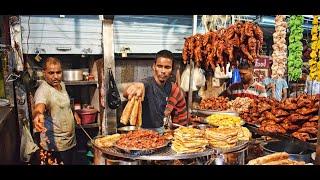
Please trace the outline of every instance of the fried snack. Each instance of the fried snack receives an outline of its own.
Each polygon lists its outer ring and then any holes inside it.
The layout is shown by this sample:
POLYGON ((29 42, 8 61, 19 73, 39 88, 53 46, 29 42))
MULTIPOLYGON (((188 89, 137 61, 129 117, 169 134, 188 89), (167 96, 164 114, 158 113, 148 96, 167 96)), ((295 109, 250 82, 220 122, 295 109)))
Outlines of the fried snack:
POLYGON ((114 145, 114 143, 120 139, 121 135, 119 134, 112 134, 114 135, 109 135, 99 138, 97 138, 94 142, 97 146, 102 148, 106 147, 110 147, 114 145))
POLYGON ((129 121, 129 118, 131 114, 134 104, 135 100, 135 98, 132 98, 126 105, 121 116, 120 121, 122 124, 127 125, 129 121))
POLYGON ((138 100, 139 107, 138 105, 138 116, 136 126, 141 127, 142 123, 142 105, 140 97, 138 100))
POLYGON ((234 147, 238 141, 238 128, 224 127, 220 127, 218 128, 209 128, 205 130, 205 134, 207 139, 208 139, 210 146, 218 148, 227 148, 234 147))
POLYGON ((204 131, 197 129, 189 127, 180 127, 174 131, 174 137, 171 148, 177 153, 183 153, 200 152, 204 151, 206 146, 208 145, 208 140, 205 139, 205 136, 204 131))
POLYGON ((134 97, 135 101, 134 99, 134 104, 130 117, 130 125, 131 125, 135 126, 137 121, 138 114, 139 108, 139 102, 137 98, 138 97, 134 97))
POLYGON ((303 161, 297 161, 288 159, 284 159, 282 160, 274 161, 263 164, 264 165, 305 165, 305 162, 303 161))
POLYGON ((220 127, 239 127, 244 123, 241 119, 241 118, 236 116, 224 114, 213 114, 208 117, 207 117, 206 121, 211 125, 220 127))
POLYGON ((265 156, 254 159, 249 161, 248 164, 249 165, 261 165, 275 161, 277 161, 284 160, 289 158, 289 154, 285 152, 279 152, 275 153, 265 156))
POLYGON ((239 127, 238 129, 238 133, 237 137, 239 141, 240 140, 249 141, 251 139, 252 135, 248 128, 244 127, 239 127))

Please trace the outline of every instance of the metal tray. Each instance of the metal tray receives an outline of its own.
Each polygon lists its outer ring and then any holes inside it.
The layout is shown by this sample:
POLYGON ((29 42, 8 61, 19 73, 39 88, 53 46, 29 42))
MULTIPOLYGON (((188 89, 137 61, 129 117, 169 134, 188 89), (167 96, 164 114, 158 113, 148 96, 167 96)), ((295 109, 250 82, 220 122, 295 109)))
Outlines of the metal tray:
POLYGON ((230 115, 239 116, 239 113, 235 111, 220 111, 208 110, 194 109, 193 108, 192 113, 197 113, 205 115, 220 114, 226 114, 230 115))
POLYGON ((114 144, 114 147, 125 153, 126 153, 139 156, 142 155, 147 155, 152 154, 168 146, 168 145, 171 141, 169 140, 167 141, 166 142, 166 143, 161 146, 154 148, 146 149, 130 148, 124 148, 116 144, 114 144))

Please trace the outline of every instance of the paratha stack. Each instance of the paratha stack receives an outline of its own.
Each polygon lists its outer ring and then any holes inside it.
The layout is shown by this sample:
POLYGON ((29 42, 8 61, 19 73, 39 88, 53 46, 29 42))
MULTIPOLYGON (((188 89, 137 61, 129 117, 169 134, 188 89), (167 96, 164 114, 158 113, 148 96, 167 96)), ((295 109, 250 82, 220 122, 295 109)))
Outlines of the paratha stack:
POLYGON ((235 146, 238 141, 238 128, 224 127, 221 127, 217 128, 209 128, 205 130, 205 135, 209 142, 210 146, 217 148, 230 148, 235 146))
POLYGON ((208 145, 208 141, 205 139, 205 135, 203 130, 201 130, 189 127, 181 127, 177 129, 176 129, 174 133, 174 136, 171 148, 176 152, 179 153, 189 153, 200 152, 204 151, 207 145, 208 145))

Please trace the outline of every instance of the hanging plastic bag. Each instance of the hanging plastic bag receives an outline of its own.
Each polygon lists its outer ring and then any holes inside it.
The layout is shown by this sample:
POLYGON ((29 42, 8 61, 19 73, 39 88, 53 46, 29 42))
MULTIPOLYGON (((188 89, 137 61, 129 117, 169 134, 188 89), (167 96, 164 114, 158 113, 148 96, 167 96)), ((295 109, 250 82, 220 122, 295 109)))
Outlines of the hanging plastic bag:
MULTIPOLYGON (((188 64, 183 72, 181 76, 181 82, 180 86, 184 92, 185 92, 189 91, 189 87, 190 71, 190 65, 188 64)), ((192 87, 192 91, 196 91, 197 89, 196 84, 193 80, 192 87)))
POLYGON ((241 82, 241 78, 240 74, 239 69, 235 68, 233 71, 232 75, 231 84, 237 83, 241 82))
POLYGON ((194 82, 197 88, 199 88, 203 86, 205 86, 206 79, 203 71, 201 68, 195 67, 194 72, 193 81, 194 79, 193 83, 194 82))
POLYGON ((110 109, 116 109, 121 105, 121 101, 120 94, 117 88, 116 83, 114 79, 114 77, 111 69, 108 70, 109 76, 109 85, 108 89, 107 98, 108 105, 110 109))
POLYGON ((22 132, 21 138, 20 151, 20 159, 25 162, 29 162, 33 153, 35 153, 39 148, 37 144, 35 143, 31 134, 28 127, 27 127, 28 125, 24 122, 23 121, 22 132))

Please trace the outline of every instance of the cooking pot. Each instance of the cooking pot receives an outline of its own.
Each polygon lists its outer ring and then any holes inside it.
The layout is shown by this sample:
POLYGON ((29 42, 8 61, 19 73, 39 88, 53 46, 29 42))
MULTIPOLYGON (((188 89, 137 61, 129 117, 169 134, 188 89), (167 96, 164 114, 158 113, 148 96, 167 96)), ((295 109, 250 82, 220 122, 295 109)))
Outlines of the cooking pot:
POLYGON ((83 79, 83 70, 81 69, 65 69, 67 70, 63 70, 63 80, 66 81, 82 81, 83 79))
POLYGON ((263 144, 262 145, 263 150, 265 155, 271 154, 277 152, 287 152, 289 155, 289 159, 295 160, 298 161, 303 161, 306 163, 311 163, 312 161, 311 157, 312 151, 310 150, 306 147, 296 142, 286 141, 270 141, 270 142, 263 144))

